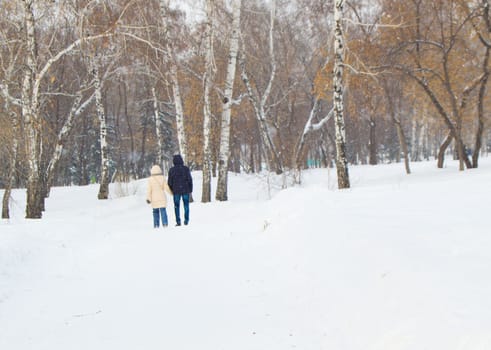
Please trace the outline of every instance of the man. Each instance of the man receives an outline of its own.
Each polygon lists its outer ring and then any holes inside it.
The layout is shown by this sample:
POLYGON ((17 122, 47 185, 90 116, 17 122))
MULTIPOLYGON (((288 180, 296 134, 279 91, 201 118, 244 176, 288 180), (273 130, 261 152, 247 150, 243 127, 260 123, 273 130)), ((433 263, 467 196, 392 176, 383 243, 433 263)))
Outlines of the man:
POLYGON ((180 209, 180 201, 182 197, 184 208, 184 225, 188 225, 189 221, 189 199, 193 189, 193 184, 191 174, 189 168, 185 166, 181 155, 178 154, 173 156, 173 162, 174 166, 169 170, 168 177, 168 184, 173 194, 176 222, 176 226, 181 226, 180 209))

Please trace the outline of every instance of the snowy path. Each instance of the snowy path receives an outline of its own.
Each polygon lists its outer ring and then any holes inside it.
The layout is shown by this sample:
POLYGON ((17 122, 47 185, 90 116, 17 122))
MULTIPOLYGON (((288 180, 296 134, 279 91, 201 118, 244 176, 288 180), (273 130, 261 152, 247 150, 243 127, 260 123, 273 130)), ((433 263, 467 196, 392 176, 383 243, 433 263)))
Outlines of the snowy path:
MULTIPOLYGON (((54 189, 44 220, 32 222, 21 219, 21 212, 10 222, 0 222, 0 349, 119 349, 229 349, 233 350, 318 349, 456 349, 491 349, 491 243, 489 211, 491 164, 488 160, 479 171, 463 175, 451 169, 438 172, 423 163, 410 178, 400 175, 400 168, 389 166, 355 168, 352 172, 354 190, 339 192, 329 189, 322 170, 305 175, 305 186, 281 191, 271 200, 258 199, 261 185, 247 178, 232 178, 236 199, 226 203, 191 204, 191 225, 155 230, 151 226, 151 214, 140 189, 136 195, 102 202, 95 201, 96 187, 54 189)), ((17 193, 17 203, 22 204, 21 195, 17 193)))

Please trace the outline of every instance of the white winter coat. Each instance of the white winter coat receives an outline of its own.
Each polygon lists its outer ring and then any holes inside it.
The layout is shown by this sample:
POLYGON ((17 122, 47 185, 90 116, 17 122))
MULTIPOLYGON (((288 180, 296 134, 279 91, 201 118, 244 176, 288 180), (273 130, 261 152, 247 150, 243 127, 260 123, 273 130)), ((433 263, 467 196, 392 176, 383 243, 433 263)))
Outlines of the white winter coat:
POLYGON ((162 174, 161 168, 157 165, 154 165, 151 169, 151 175, 148 180, 147 189, 147 200, 150 201, 152 208, 165 208, 167 204, 167 200, 165 192, 167 192, 172 196, 172 192, 168 186, 162 174))

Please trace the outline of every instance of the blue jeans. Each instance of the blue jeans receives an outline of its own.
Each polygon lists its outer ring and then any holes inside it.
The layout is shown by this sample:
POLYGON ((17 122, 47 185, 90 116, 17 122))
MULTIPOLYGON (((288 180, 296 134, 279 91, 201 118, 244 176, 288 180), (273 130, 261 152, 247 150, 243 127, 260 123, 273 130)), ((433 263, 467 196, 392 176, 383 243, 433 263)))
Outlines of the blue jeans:
POLYGON ((187 225, 189 221, 189 194, 175 194, 173 195, 174 203, 175 215, 176 219, 176 223, 179 225, 181 224, 180 211, 180 201, 181 197, 184 205, 184 224, 187 225))
POLYGON ((153 214, 154 228, 158 228, 159 226, 159 216, 161 216, 163 226, 167 226, 168 224, 168 220, 165 206, 161 208, 154 208, 153 210, 153 214))

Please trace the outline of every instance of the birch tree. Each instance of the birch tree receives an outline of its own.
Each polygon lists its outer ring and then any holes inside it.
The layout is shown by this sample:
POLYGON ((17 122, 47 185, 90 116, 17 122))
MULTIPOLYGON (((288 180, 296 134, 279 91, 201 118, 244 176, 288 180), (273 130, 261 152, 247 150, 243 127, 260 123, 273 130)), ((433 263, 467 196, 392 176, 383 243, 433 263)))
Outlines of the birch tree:
MULTIPOLYGON (((8 165, 8 169, 7 180, 3 196, 2 203, 2 218, 6 219, 10 218, 10 214, 9 207, 11 192, 14 182, 17 163, 17 158, 19 146, 18 138, 19 136, 19 125, 17 113, 14 111, 10 111, 10 119, 12 124, 12 142, 10 158, 10 162, 8 165)), ((10 106, 6 100, 6 111, 10 110, 10 106)))
MULTIPOLYGON (((7 116, 11 126, 11 145, 10 160, 7 167, 7 174, 5 188, 2 201, 2 218, 6 219, 10 218, 10 213, 9 208, 11 193, 14 183, 19 149, 20 125, 19 109, 21 105, 21 99, 13 98, 9 90, 9 85, 18 85, 14 82, 16 74, 16 68, 19 64, 20 57, 23 53, 22 46, 13 44, 15 41, 9 40, 9 36, 10 26, 4 25, 0 31, 1 38, 4 43, 0 52, 2 56, 1 59, 2 79, 0 85, 0 94, 3 98, 4 111, 7 116)), ((13 30, 18 30, 20 27, 14 27, 13 30)), ((7 18, 9 13, 5 11, 7 18)))
POLYGON ((91 59, 91 69, 94 81, 94 88, 96 109, 96 113, 99 124, 99 134, 101 165, 100 185, 98 195, 98 199, 108 199, 109 193, 109 152, 107 139, 108 133, 107 120, 104 108, 102 92, 103 88, 100 75, 100 66, 99 55, 95 54, 91 59))
POLYGON ((175 49, 171 40, 170 29, 168 24, 169 20, 168 11, 169 7, 168 4, 168 0, 159 0, 162 31, 163 37, 162 39, 165 43, 165 52, 163 56, 164 63, 165 63, 169 66, 168 74, 172 89, 175 109, 176 117, 177 136, 179 148, 179 151, 185 163, 186 163, 188 158, 187 141, 184 124, 184 112, 182 99, 178 77, 178 69, 177 60, 175 56, 175 49))
POLYGON ((411 174, 407 142, 402 125, 400 118, 397 116, 396 105, 396 97, 402 98, 402 94, 399 88, 399 84, 397 83, 390 85, 387 79, 383 79, 382 84, 386 96, 387 102, 388 112, 393 123, 396 129, 400 147, 403 154, 404 160, 405 170, 407 174, 411 174), (395 97, 394 91, 400 93, 395 97))
POLYGON ((276 64, 274 46, 274 24, 276 16, 276 0, 271 1, 269 36, 268 34, 269 44, 270 73, 268 81, 264 90, 261 95, 258 86, 252 82, 246 67, 245 49, 243 49, 239 59, 241 70, 241 78, 247 90, 248 99, 251 103, 258 123, 261 142, 266 158, 271 169, 278 174, 283 173, 283 167, 280 157, 270 134, 267 119, 269 109, 267 103, 270 96, 276 72, 276 64))
POLYGON ((50 189, 54 179, 56 168, 60 160, 67 141, 73 129, 75 119, 83 113, 94 99, 95 94, 93 94, 84 101, 82 103, 83 95, 83 91, 78 91, 74 99, 68 116, 58 134, 55 148, 48 163, 45 173, 46 182, 45 185, 45 196, 49 195, 50 189))
POLYGON ((344 52, 345 50, 343 34, 343 12, 344 0, 335 0, 334 5, 334 68, 333 85, 334 89, 333 96, 335 127, 336 159, 336 164, 338 180, 338 189, 350 188, 350 185, 346 154, 345 137, 344 108, 343 91, 344 93, 343 76, 344 52))
POLYGON ((211 117, 212 119, 210 95, 216 69, 214 61, 213 44, 213 0, 206 0, 206 18, 204 39, 205 61, 205 71, 203 77, 203 93, 204 97, 203 110, 204 119, 203 120, 203 146, 202 189, 202 197, 201 201, 204 203, 211 201, 211 117))
POLYGON ((319 104, 320 103, 319 98, 316 97, 313 104, 303 130, 297 143, 295 149, 293 156, 293 164, 299 171, 302 156, 307 138, 308 135, 313 132, 321 129, 331 119, 333 115, 334 109, 331 109, 321 120, 314 124, 314 120, 316 116, 319 104))
MULTIPOLYGON (((40 6, 47 6, 46 11, 51 6, 57 6, 57 3, 40 2, 32 0, 17 0, 22 12, 21 16, 23 23, 22 27, 23 33, 19 38, 24 48, 24 52, 19 97, 8 96, 7 98, 20 105, 24 137, 24 143, 27 161, 27 179, 26 190, 27 194, 26 209, 26 218, 41 218, 44 207, 43 189, 45 180, 44 176, 45 172, 41 171, 41 134, 42 118, 41 101, 42 85, 50 70, 64 57, 80 47, 82 43, 89 42, 114 35, 114 28, 102 33, 88 34, 82 38, 76 39, 61 49, 46 47, 42 51, 38 50, 39 43, 37 37, 36 10, 41 10, 40 6)), ((4 92, 9 93, 4 81, 1 87, 4 92)))
POLYGON ((41 218, 42 214, 40 193, 39 160, 39 132, 38 128, 39 118, 39 92, 40 78, 37 73, 38 72, 37 61, 37 46, 35 29, 34 4, 34 0, 23 0, 22 2, 24 13, 26 56, 26 66, 24 70, 22 81, 21 102, 21 113, 23 117, 25 134, 25 144, 28 164, 26 218, 41 218))
POLYGON ((162 142, 163 136, 161 131, 162 129, 162 124, 161 119, 159 113, 159 108, 157 96, 155 86, 151 88, 153 103, 153 108, 155 123, 155 129, 157 140, 157 160, 156 164, 158 164, 164 170, 163 163, 164 158, 163 151, 163 147, 162 142))
POLYGON ((240 24, 241 0, 233 0, 232 7, 232 23, 227 71, 223 101, 223 107, 221 119, 221 128, 220 145, 218 165, 218 175, 216 199, 220 201, 226 201, 228 198, 228 168, 230 156, 230 132, 231 112, 233 101, 233 89, 235 78, 236 67, 239 44, 240 24))

